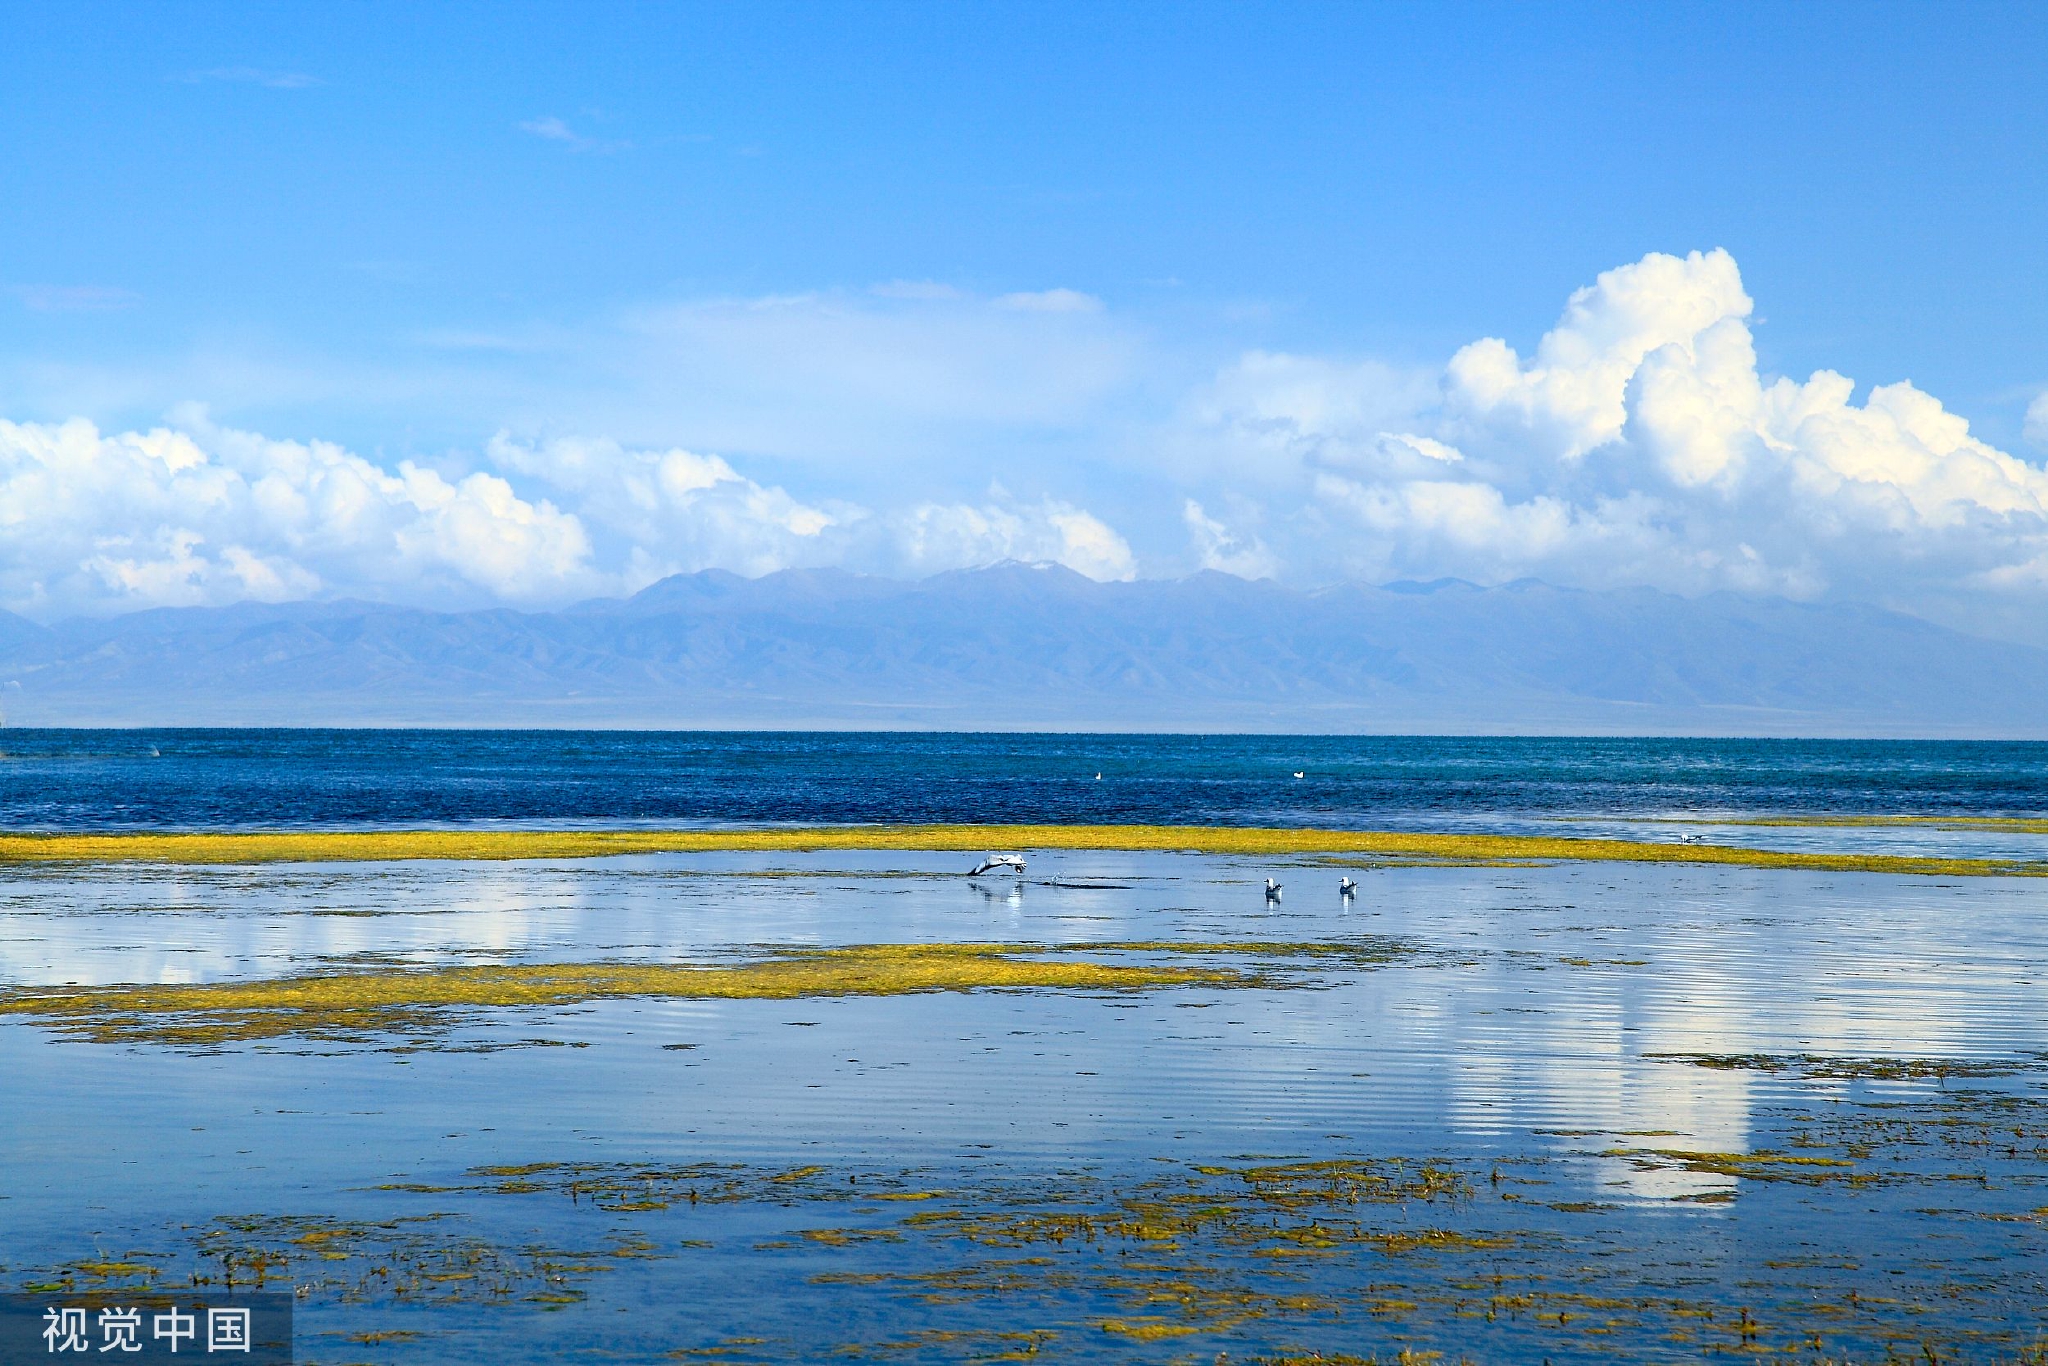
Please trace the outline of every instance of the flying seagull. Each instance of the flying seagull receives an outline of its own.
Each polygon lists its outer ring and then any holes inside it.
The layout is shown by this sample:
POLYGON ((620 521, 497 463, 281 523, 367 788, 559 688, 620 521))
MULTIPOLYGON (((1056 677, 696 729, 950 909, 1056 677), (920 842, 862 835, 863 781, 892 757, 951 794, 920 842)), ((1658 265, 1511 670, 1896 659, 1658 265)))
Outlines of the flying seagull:
POLYGON ((997 869, 1006 868, 1014 870, 1017 875, 1021 877, 1025 869, 1025 860, 1021 855, 1009 854, 989 855, 969 873, 970 877, 979 876, 997 869))
POLYGON ((1281 900, 1282 885, 1269 877, 1265 879, 1265 898, 1271 902, 1277 902, 1281 900))

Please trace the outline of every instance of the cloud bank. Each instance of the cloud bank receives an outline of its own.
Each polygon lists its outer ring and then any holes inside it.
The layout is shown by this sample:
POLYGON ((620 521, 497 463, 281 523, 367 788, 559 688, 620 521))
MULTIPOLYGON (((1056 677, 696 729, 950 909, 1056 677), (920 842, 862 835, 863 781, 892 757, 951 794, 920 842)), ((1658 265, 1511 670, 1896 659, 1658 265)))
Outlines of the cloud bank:
POLYGON ((1054 500, 1024 505, 997 490, 981 504, 918 502, 881 513, 846 503, 812 504, 743 476, 722 458, 683 450, 632 450, 607 440, 564 439, 534 446, 501 434, 488 444, 485 467, 453 476, 406 460, 389 470, 331 443, 286 441, 216 426, 192 411, 181 426, 107 435, 85 420, 48 424, 0 422, 0 605, 37 618, 154 607, 355 595, 427 605, 549 605, 585 597, 629 593, 669 574, 719 567, 751 575, 798 565, 844 564, 892 574, 923 574, 1011 559, 1057 562, 1099 579, 1131 578, 1137 570, 1129 545, 1113 529, 1083 509, 1054 500))
POLYGON ((1561 318, 1526 358, 1496 337, 1461 347, 1439 375, 1433 402, 1404 411, 1394 376, 1297 357, 1249 356, 1219 377, 1201 410, 1212 433, 1297 472, 1314 493, 1293 519, 1306 529, 1295 552, 1318 570, 1369 578, 1456 575, 1493 583, 1528 574, 1579 585, 1644 584, 1686 592, 1726 589, 1810 597, 1830 592, 1879 596, 2048 583, 2048 472, 1972 437, 1967 422, 1907 381, 1876 386, 1858 403, 1852 380, 1827 370, 1800 381, 1760 374, 1749 320, 1753 307, 1732 257, 1719 251, 1650 257, 1606 273, 1571 297, 1561 318))
MULTIPOLYGON (((1455 577, 1861 598, 1895 604, 2048 600, 2048 471, 1972 436, 1967 422, 1906 381, 1859 390, 1832 370, 1797 379, 1760 371, 1751 324, 1754 306, 1729 254, 1649 255, 1579 289, 1527 356, 1497 337, 1470 342, 1433 371, 1358 358, 1248 350, 1172 390, 1160 349, 1098 297, 1062 287, 978 299, 946 284, 899 281, 868 292, 674 304, 633 314, 624 327, 638 349, 607 367, 673 393, 715 395, 684 444, 516 435, 549 425, 522 411, 474 450, 428 461, 379 462, 330 442, 282 440, 214 423, 195 407, 148 431, 104 432, 89 421, 0 423, 0 605, 41 618, 168 605, 353 594, 429 605, 544 604, 632 591, 666 574, 718 566, 747 574, 822 564, 907 576, 1010 559, 1053 561, 1102 580, 1212 570, 1304 582, 1455 577), (807 462, 799 448, 836 421, 846 430, 807 462), (767 478, 739 449, 775 452, 785 474, 767 478)), ((2048 443, 2047 396, 2028 415, 2028 440, 2048 443)))

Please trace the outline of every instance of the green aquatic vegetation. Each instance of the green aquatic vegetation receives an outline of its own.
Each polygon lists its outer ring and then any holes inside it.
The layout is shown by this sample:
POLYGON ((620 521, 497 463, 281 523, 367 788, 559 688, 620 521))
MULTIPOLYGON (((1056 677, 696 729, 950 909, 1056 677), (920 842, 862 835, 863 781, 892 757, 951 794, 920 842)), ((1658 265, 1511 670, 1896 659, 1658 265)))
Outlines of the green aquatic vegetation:
POLYGON ((583 1298, 582 1283, 625 1262, 658 1255, 652 1242, 633 1234, 616 1234, 597 1248, 571 1251, 534 1244, 509 1248, 475 1236, 443 1214, 354 1222, 325 1216, 268 1215, 223 1217, 195 1232, 185 1262, 160 1268, 146 1263, 75 1263, 34 1284, 46 1290, 146 1289, 185 1284, 198 1288, 230 1290, 292 1289, 302 1298, 331 1299, 346 1303, 389 1301, 427 1305, 566 1302, 583 1298))
POLYGON ((424 860, 569 859, 678 852, 809 852, 846 849, 970 853, 996 848, 1182 852, 1255 856, 1363 855, 1489 865, 1503 861, 1611 861, 1953 876, 2048 875, 2048 861, 1780 851, 1712 845, 1541 836, 1248 827, 1117 825, 967 825, 963 824, 664 831, 580 830, 251 831, 172 834, 23 834, 0 836, 0 863, 134 861, 179 864, 424 860))
MULTIPOLYGON (((1856 1191, 1880 1187, 1923 1186, 1952 1190, 1961 1184, 2001 1194, 1978 1204, 1967 1217, 2004 1220, 2024 1212, 2016 1192, 2040 1186, 2042 1163, 2048 1163, 2048 1096, 2035 1091, 2005 1091, 1951 1086, 1899 1100, 1840 1100, 1822 1107, 1797 1109, 1781 1126, 1782 1146, 1745 1153, 1700 1152, 1666 1147, 1613 1148, 1605 1152, 1645 1170, 1679 1169, 1737 1180, 1856 1191)), ((1689 1203, 1729 1203, 1733 1190, 1674 1197, 1689 1203)))
POLYGON ((916 1173, 837 1172, 816 1164, 781 1170, 711 1162, 682 1164, 549 1161, 473 1168, 468 1183, 434 1186, 434 1191, 508 1195, 554 1193, 601 1210, 654 1210, 682 1206, 812 1202, 836 1203, 903 1202, 916 1203, 945 1198, 953 1193, 918 1186, 916 1173))
POLYGON ((1797 1156, 1770 1150, 1760 1150, 1744 1153, 1702 1151, 1668 1148, 1615 1148, 1606 1151, 1605 1156, 1624 1158, 1642 1170, 1680 1169, 1699 1174, 1723 1176, 1756 1181, 1781 1181, 1815 1185, 1842 1178, 1858 1166, 1854 1161, 1838 1158, 1797 1156))
POLYGON ((1787 1055, 1771 1054, 1644 1053, 1645 1059, 1684 1063, 1713 1070, 1740 1070, 1792 1075, 1810 1079, 1859 1079, 1897 1081, 2006 1077, 2024 1072, 2048 1070, 2048 1061, 2038 1057, 1999 1060, 1848 1057, 1808 1054, 1787 1055))
POLYGON ((1362 1203, 1404 1203, 1470 1196, 1473 1187, 1464 1174, 1450 1164, 1428 1161, 1417 1163, 1398 1157, 1309 1161, 1241 1167, 1223 1166, 1196 1166, 1195 1173, 1241 1185, 1248 1196, 1262 1205, 1292 1212, 1325 1205, 1338 1206, 1362 1203))
MULTIPOLYGON (((1099 1331, 1135 1341, 1188 1342, 1205 1361, 1222 1346, 1234 1360, 1242 1331, 1265 1323, 1264 1341, 1304 1323, 1343 1324, 1356 1313, 1423 1340, 1465 1346, 1474 1322, 1522 1324, 1516 1359, 1535 1359, 1545 1337, 1632 1360, 1646 1343, 1677 1340, 1702 1353, 1796 1353, 1852 1327, 1864 1336, 1935 1343, 1944 1355, 1954 1343, 2005 1343, 2004 1331, 1937 1332, 1928 1326, 1929 1304, 1908 1299, 1820 1298, 1806 1284, 1790 1285, 1772 1304, 1732 1304, 1674 1294, 1656 1272, 1637 1283, 1626 1260, 1604 1262, 1617 1248, 1596 1231, 1551 1250, 1556 1237, 1525 1231, 1363 1226, 1347 1220, 1348 1194, 1340 1208, 1314 1211, 1311 1223, 1289 1224, 1254 1202, 1233 1206, 1248 1183, 1234 1166, 1142 1183, 1134 1189, 1089 1190, 1071 1197, 1018 1207, 1021 1192, 1008 1188, 957 1201, 953 1219, 920 1218, 905 1228, 1038 1255, 974 1261, 930 1270, 837 1272, 812 1278, 819 1285, 891 1289, 960 1316, 980 1305, 1039 1313, 1067 1305, 1111 1301, 1119 1310, 1092 1322, 1099 1331), (1318 1277, 1312 1286, 1266 1255, 1291 1239, 1318 1248, 1318 1277), (1416 1276, 1406 1260, 1424 1250, 1444 1271, 1416 1276)), ((1306 1190, 1344 1188, 1289 1179, 1279 1187, 1290 1205, 1306 1190)), ((1327 1330, 1347 1346, 1359 1341, 1355 1326, 1327 1330)), ((1263 1360, 1316 1359, 1304 1351, 1263 1360)), ((1409 1161, 1397 1165, 1414 1170, 1443 1164, 1409 1161)), ((1435 1349, 1416 1345, 1408 1361, 1435 1349)))
MULTIPOLYGON (((1423 855, 1366 857, 1331 854, 1303 858, 1303 862, 1319 867, 1363 869, 1369 871, 1402 868, 1537 868, 1559 861, 1555 856, 1533 856, 1423 855)), ((1370 890, 1365 887, 1360 887, 1361 894, 1370 890)))
POLYGON ((1617 818, 1638 823, 1743 827, 1842 828, 1912 828, 2041 834, 2048 834, 2048 818, 1940 815, 1870 814, 1819 814, 1782 816, 1737 816, 1709 818, 1649 817, 1617 818))
MULTIPOLYGON (((1240 987, 1287 985, 1274 972, 1285 965, 1382 966, 1420 953, 1412 941, 1380 936, 1321 942, 1155 940, 1091 944, 941 943, 756 950, 753 960, 726 964, 570 963, 423 967, 351 965, 352 969, 281 978, 204 984, 18 988, 0 991, 0 1016, 25 1016, 78 1040, 202 1047, 294 1037, 349 1043, 376 1043, 398 1053, 421 1046, 403 1040, 438 1036, 490 1009, 553 1008, 626 997, 756 1000, 990 990, 1130 991, 1185 986, 1240 987), (1214 966, 1156 961, 1169 958, 1245 958, 1246 966, 1214 966), (1099 961, 1110 954, 1145 961, 1099 961)), ((441 1051, 495 1051, 506 1047, 584 1046, 577 1042, 537 1039, 458 1044, 436 1038, 441 1051)))
POLYGON ((1141 1342, 1186 1336, 1204 1332, 1233 1327, 1245 1321, 1243 1316, 1203 1322, 1191 1322, 1153 1317, 1130 1320, 1115 1319, 1102 1321, 1099 1326, 1103 1332, 1130 1338, 1141 1342))
POLYGON ((77 1261, 69 1264, 65 1270, 93 1282, 148 1280, 159 1276, 160 1270, 146 1261, 115 1259, 77 1261))
MULTIPOLYGON (((296 1286, 314 1304, 495 1306, 534 1314, 577 1302, 607 1273, 730 1224, 785 1237, 721 1241, 731 1257, 766 1259, 793 1299, 835 1322, 885 1322, 888 1336, 836 1348, 858 1358, 1023 1360, 1154 1347, 1189 1360, 1315 1361, 1321 1342, 1355 1353, 1349 1360, 1422 1360, 1439 1348, 1485 1360, 1769 1354, 1802 1361, 1875 1359, 1887 1340, 1940 1359, 2012 1360, 2036 1341, 2038 1322, 2011 1306, 2039 1303, 2044 1279, 2025 1251, 1984 1268, 1981 1245, 1959 1248, 1945 1265, 1909 1281, 1886 1278, 1881 1252, 1773 1259, 1766 1279, 1738 1280, 1740 1266, 1642 1257, 1625 1218, 1593 1205, 1570 1213, 1502 1201, 1483 1164, 1396 1155, 1314 1160, 1260 1158, 1201 1164, 1162 1162, 1140 1175, 918 1169, 540 1161, 481 1166, 422 1195, 437 1213, 376 1223, 305 1217, 215 1221, 196 1236, 195 1279, 296 1286), (502 1198, 555 1201, 586 1230, 584 1250, 514 1246, 477 1237, 459 1211, 502 1198)), ((815 1360, 831 1348, 796 1334, 767 1340, 726 1335, 674 1349, 672 1358, 815 1360)), ((1731 1169, 1765 1162, 1800 1169, 1793 1152, 1697 1153, 1663 1149, 1625 1151, 1731 1169)), ((177 1259, 137 1252, 127 1258, 181 1272, 177 1259)), ((1529 1158, 1556 1175, 1580 1159, 1529 1158)), ((1905 1141, 1892 1112, 1873 1110, 1895 1141, 1905 1141)), ((1805 1204, 1829 1197, 1825 1187, 1785 1194, 1805 1204)), ((538 1210, 514 1209, 514 1226, 543 1223, 538 1210)), ((2015 1114, 1991 1106, 1985 1118, 2011 1127, 2015 1114)), ((1923 1119, 1950 1113, 1947 1104, 1919 1106, 1923 1119)), ((1828 1105, 1820 1114, 1860 1113, 1864 1107, 1828 1105)))
POLYGON ((709 1346, 677 1349, 668 1352, 664 1355, 670 1359, 685 1360, 757 1355, 757 1349, 767 1345, 768 1340, 759 1336, 729 1337, 709 1346))
POLYGON ((964 1350, 969 1352, 967 1359, 978 1362, 1027 1361, 1039 1355, 1042 1349, 1059 1338, 1056 1330, 930 1329, 909 1334, 901 1338, 870 1343, 852 1343, 841 1346, 835 1354, 849 1357, 913 1355, 941 1349, 947 1356, 957 1358, 964 1350))
POLYGON ((1266 1316, 1332 1314, 1337 1302, 1288 1284, 1277 1258, 1374 1252, 1387 1257, 1485 1255, 1513 1247, 1513 1234, 1405 1222, 1411 1207, 1468 1204, 1475 1190, 1470 1176, 1448 1162, 1393 1157, 1241 1164, 1168 1165, 1163 1175, 1123 1189, 1086 1177, 931 1189, 924 1172, 838 1172, 815 1165, 780 1171, 714 1164, 537 1163, 475 1169, 475 1191, 519 1195, 548 1192, 610 1211, 758 1202, 854 1204, 885 1223, 796 1229, 796 1237, 756 1247, 851 1249, 878 1241, 944 1248, 947 1244, 1026 1254, 927 1271, 821 1273, 817 1284, 892 1286, 935 1303, 975 1302, 1003 1294, 1082 1290, 1120 1303, 1125 1312, 1095 1321, 1099 1331, 1140 1341, 1219 1333, 1266 1316), (1078 1250, 1117 1257, 1113 1269, 1080 1277, 1061 1258, 1078 1250), (1267 1258, 1255 1279, 1215 1265, 1217 1255, 1267 1258), (1373 1224, 1358 1215, 1377 1206, 1392 1223, 1373 1224))
POLYGON ((1403 1348, 1397 1354, 1383 1359, 1377 1355, 1361 1355, 1338 1351, 1325 1352, 1316 1350, 1292 1351, 1277 1355, 1261 1355, 1249 1358, 1253 1366, 1424 1366, 1444 1360, 1444 1352, 1403 1348))
POLYGON ((1861 1161, 1881 1156, 1895 1165, 1897 1178, 1925 1181, 1980 1181, 1988 1163, 2048 1163, 2048 1095, 1951 1088, 1902 1101, 1872 1101, 1806 1114, 1789 1127, 1789 1147, 1839 1152, 1861 1161))
POLYGON ((846 1228, 816 1228, 799 1230, 799 1236, 812 1242, 833 1247, 844 1247, 873 1242, 902 1242, 905 1235, 894 1230, 850 1227, 846 1228))
POLYGON ((1127 990, 1189 986, 1238 987, 1269 983, 1269 976, 1237 967, 1098 960, 1105 954, 1236 956, 1374 964, 1392 961, 1407 950, 1394 940, 1314 945, 1159 941, 1133 944, 1057 945, 981 943, 897 944, 767 951, 752 961, 721 965, 646 963, 559 963, 362 970, 213 984, 19 988, 0 993, 0 1016, 30 1016, 72 1037, 105 1042, 154 1042, 192 1046, 296 1036, 355 1042, 444 1028, 463 1014, 491 1008, 545 1008, 627 997, 758 1000, 1001 989, 1127 990))

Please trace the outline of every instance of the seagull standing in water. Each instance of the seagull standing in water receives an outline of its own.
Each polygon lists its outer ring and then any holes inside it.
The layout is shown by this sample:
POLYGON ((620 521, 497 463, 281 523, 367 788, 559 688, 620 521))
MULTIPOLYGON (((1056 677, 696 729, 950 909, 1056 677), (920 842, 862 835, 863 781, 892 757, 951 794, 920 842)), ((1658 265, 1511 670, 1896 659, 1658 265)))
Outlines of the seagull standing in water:
POLYGON ((1265 897, 1268 902, 1277 902, 1281 901, 1282 885, 1269 877, 1265 879, 1265 897))
POLYGON ((1347 901, 1352 898, 1356 891, 1358 885, 1347 875, 1340 877, 1339 887, 1340 896, 1347 901))

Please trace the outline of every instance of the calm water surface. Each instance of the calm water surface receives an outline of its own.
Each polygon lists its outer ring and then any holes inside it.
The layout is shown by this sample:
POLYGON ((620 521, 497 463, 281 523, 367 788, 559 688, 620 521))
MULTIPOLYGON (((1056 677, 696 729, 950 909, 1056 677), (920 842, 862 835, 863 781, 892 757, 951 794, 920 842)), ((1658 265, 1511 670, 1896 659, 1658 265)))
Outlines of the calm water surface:
POLYGON ((1013 821, 1445 826, 1541 818, 1705 814, 2048 814, 2048 743, 927 734, 279 730, 100 731, 0 730, 0 818, 11 828, 414 825, 479 823, 660 824, 1013 821))
MULTIPOLYGON (((0 1273, 8 1289, 263 1276, 298 1285, 300 1359, 320 1362, 963 1359, 1280 1360, 1318 1351, 1395 1361, 1404 1348, 1484 1361, 1687 1360, 1764 1350, 1796 1360, 2036 1360, 2048 1333, 2048 882, 1612 865, 1341 868, 1312 860, 1042 852, 1022 880, 967 881, 957 856, 846 852, 521 863, 0 870, 0 986, 247 979, 386 964, 724 960, 773 947, 974 940, 1059 945, 1204 941, 1365 944, 1391 950, 1383 964, 1278 960, 1265 984, 1127 993, 1033 991, 780 1001, 621 1001, 450 1018, 423 1033, 344 1043, 291 1037, 205 1049, 76 1041, 38 1020, 1 1018, 0 1273)), ((1861 769, 1842 748, 1674 746, 1601 760, 1578 742, 1317 742, 1345 802, 1249 770, 1290 743, 1260 739, 1176 763, 1144 819, 1253 818, 1424 820, 1421 801, 1393 798, 1403 766, 1480 787, 1496 807, 1443 800, 1458 822, 1630 829, 1626 815, 1753 811, 1797 789, 1808 808, 2038 811, 2035 748, 1879 747, 1861 769)), ((772 752, 762 812, 719 809, 711 769, 664 780, 646 748, 493 764, 462 739, 475 800, 445 771, 405 789, 375 776, 433 738, 213 737, 168 780, 103 734, 91 758, 74 732, 9 773, 16 824, 66 825, 128 775, 129 823, 224 824, 266 792, 279 821, 797 819, 788 736, 701 741, 700 753, 772 752), (291 776, 222 756, 231 744, 367 746, 291 776), (604 802, 575 805, 608 754, 628 769, 604 802)), ((924 755, 988 766, 904 816, 931 819, 992 794, 1041 819, 1045 792, 1096 791, 1084 741, 949 740, 924 755), (1089 771, 1003 778, 995 752, 1089 771)), ((860 807, 855 759, 837 751, 806 779, 867 820, 920 787, 898 754, 860 807)), ((2038 848, 2022 837, 1884 831, 1928 851, 2038 848)), ((1850 848, 1872 832, 1723 829, 1850 848)))

